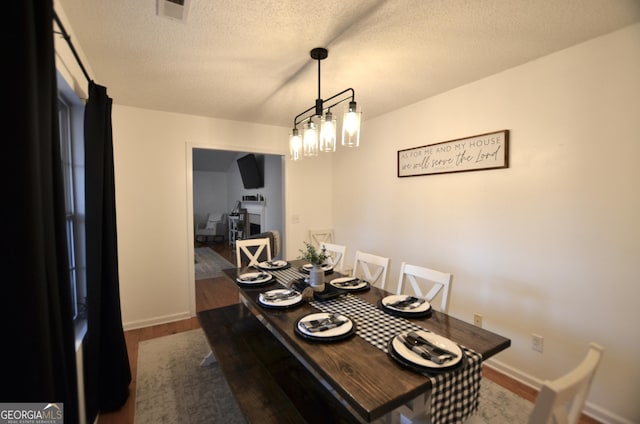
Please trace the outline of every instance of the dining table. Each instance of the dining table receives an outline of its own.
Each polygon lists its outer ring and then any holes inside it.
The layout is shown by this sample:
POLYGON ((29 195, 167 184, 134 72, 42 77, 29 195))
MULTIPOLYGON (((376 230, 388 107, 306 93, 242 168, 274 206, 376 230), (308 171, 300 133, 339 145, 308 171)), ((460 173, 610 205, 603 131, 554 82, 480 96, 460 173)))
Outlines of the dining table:
POLYGON ((510 339, 432 308, 421 314, 402 313, 384 303, 395 295, 363 280, 358 281, 365 286, 355 290, 337 285, 337 281, 349 281, 350 277, 328 268, 325 272, 325 290, 319 293, 307 288, 308 274, 305 260, 297 260, 273 261, 257 266, 224 269, 223 273, 238 285, 240 301, 269 331, 359 422, 396 421, 400 413, 414 422, 427 422, 433 424, 449 422, 462 422, 477 411, 482 374, 482 362, 509 347, 511 343, 510 339), (409 361, 399 354, 406 344, 398 344, 410 332, 436 337, 450 343, 457 354, 455 366, 426 366, 409 361), (350 330, 339 332, 337 336, 322 338, 319 333, 312 333, 309 323, 328 322, 312 318, 326 318, 338 316, 350 330), (287 301, 280 305, 266 301, 271 295, 290 294, 300 295, 300 301, 287 301))

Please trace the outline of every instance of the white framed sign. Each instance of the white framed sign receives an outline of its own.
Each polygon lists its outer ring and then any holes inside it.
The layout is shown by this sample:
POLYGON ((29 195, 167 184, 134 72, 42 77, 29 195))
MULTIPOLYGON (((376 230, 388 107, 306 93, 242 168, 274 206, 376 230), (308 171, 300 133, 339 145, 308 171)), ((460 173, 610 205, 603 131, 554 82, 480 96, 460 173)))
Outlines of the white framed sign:
POLYGON ((417 147, 398 151, 398 177, 404 177, 437 174, 503 168, 508 168, 508 157, 509 129, 494 132, 417 147))

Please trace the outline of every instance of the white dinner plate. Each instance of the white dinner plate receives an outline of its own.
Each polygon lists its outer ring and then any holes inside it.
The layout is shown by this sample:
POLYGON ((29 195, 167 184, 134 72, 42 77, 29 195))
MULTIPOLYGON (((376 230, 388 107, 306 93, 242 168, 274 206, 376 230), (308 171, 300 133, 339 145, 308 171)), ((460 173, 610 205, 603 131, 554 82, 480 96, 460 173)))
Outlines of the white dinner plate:
POLYGON ((236 279, 237 282, 244 284, 259 284, 264 283, 271 280, 273 277, 272 275, 264 272, 251 272, 249 273, 240 274, 236 279))
POLYGON ((351 285, 345 286, 339 284, 346 281, 354 280, 354 277, 340 277, 342 278, 337 278, 330 281, 330 284, 335 287, 344 290, 359 290, 365 287, 369 284, 363 280, 359 280, 359 283, 355 285, 351 285))
POLYGON ((400 308, 391 306, 393 303, 401 301, 406 299, 410 297, 409 295, 402 294, 400 295, 391 295, 387 296, 382 299, 382 305, 387 308, 397 311, 405 313, 420 313, 425 312, 429 310, 431 306, 429 302, 425 300, 425 302, 414 308, 400 308))
POLYGON ((282 260, 276 260, 274 261, 268 261, 260 262, 257 266, 262 269, 275 270, 283 268, 287 266, 288 264, 286 261, 282 260))
MULTIPOLYGON (((334 268, 333 267, 331 264, 323 264, 321 268, 324 272, 330 271, 334 268)), ((304 266, 303 264, 303 269, 308 272, 312 270, 313 269, 313 265, 311 264, 305 264, 304 266)))
POLYGON ((416 331, 416 333, 433 344, 439 347, 447 350, 457 355, 454 359, 447 361, 442 364, 438 364, 422 357, 409 349, 399 340, 397 336, 392 340, 392 345, 397 354, 398 354, 407 360, 419 366, 431 368, 446 368, 455 365, 461 361, 462 357, 462 350, 456 343, 446 338, 433 333, 421 330, 416 331))
POLYGON ((283 288, 281 289, 275 289, 260 293, 258 301, 263 304, 268 306, 281 307, 285 307, 294 305, 300 303, 302 300, 302 294, 296 291, 296 295, 292 297, 280 300, 268 300, 264 297, 266 296, 289 292, 290 289, 283 288))
POLYGON ((308 323, 314 320, 319 320, 328 318, 331 314, 322 312, 323 313, 314 313, 305 316, 299 320, 297 326, 299 331, 305 335, 317 338, 332 338, 344 335, 350 332, 353 327, 353 322, 347 317, 341 314, 339 318, 348 320, 349 321, 337 327, 322 331, 316 332, 312 332, 303 326, 303 323, 308 323))

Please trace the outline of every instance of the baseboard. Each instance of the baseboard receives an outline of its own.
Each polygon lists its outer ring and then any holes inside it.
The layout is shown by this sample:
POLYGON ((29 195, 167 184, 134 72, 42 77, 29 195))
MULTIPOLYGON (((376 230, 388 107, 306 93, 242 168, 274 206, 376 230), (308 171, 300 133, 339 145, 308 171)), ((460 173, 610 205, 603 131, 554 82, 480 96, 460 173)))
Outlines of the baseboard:
POLYGON ((123 328, 125 331, 153 326, 182 320, 192 318, 192 315, 188 312, 181 312, 183 313, 174 314, 142 320, 135 321, 131 321, 123 324, 123 328))
MULTIPOLYGON (((542 385, 542 381, 530 375, 493 358, 490 358, 482 363, 486 366, 524 385, 532 388, 538 391, 542 385)), ((634 424, 634 423, 616 414, 590 402, 586 402, 583 414, 604 424, 634 424)))

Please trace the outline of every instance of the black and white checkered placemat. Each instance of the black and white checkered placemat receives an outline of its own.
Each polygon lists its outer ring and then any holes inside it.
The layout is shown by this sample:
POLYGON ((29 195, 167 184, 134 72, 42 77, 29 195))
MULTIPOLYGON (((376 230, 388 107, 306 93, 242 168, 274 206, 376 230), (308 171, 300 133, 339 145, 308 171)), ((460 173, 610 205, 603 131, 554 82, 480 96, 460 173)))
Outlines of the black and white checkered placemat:
MULTIPOLYGON (((461 423, 477 410, 478 406, 481 375, 481 355, 467 348, 460 346, 466 356, 468 362, 466 367, 444 374, 431 375, 432 384, 431 405, 431 424, 450 423, 461 423)), ((388 354, 388 342, 398 334, 414 330, 429 331, 403 318, 389 315, 374 305, 349 293, 342 297, 322 302, 316 301, 310 301, 311 305, 324 312, 334 312, 343 314, 354 320, 357 326, 356 334, 377 348, 388 354)))
POLYGON ((325 301, 311 301, 310 305, 324 312, 333 312, 345 315, 352 319, 356 324, 356 334, 386 353, 388 353, 388 342, 399 333, 424 329, 407 320, 386 313, 370 303, 352 294, 348 293, 338 298, 325 301))
POLYGON ((271 270, 269 271, 281 284, 289 286, 289 282, 308 276, 308 274, 303 273, 296 268, 292 266, 286 269, 278 270, 271 270))

